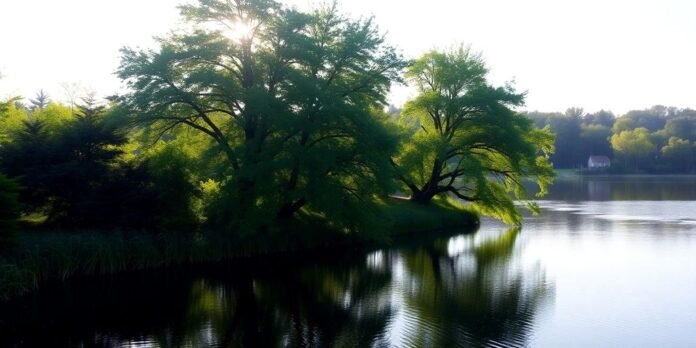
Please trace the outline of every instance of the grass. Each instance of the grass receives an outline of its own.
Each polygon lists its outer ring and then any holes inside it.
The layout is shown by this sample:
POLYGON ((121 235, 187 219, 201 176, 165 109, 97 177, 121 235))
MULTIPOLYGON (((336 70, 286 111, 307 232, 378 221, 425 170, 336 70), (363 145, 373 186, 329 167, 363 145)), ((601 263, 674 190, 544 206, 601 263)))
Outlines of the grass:
MULTIPOLYGON (((273 254, 287 254, 302 251, 345 247, 373 242, 369 236, 354 236, 327 229, 325 223, 311 218, 293 222, 282 231, 260 233, 251 238, 238 238, 228 234, 212 232, 198 233, 165 233, 161 234, 90 231, 31 230, 20 234, 15 247, 0 253, 0 298, 7 298, 31 291, 47 280, 63 280, 76 276, 107 274, 188 264, 212 263, 232 259, 273 254)), ((442 201, 429 205, 418 205, 401 199, 393 198, 382 202, 382 228, 387 229, 388 240, 396 236, 457 228, 473 228, 478 226, 478 215, 454 203, 442 201)))
POLYGON ((457 202, 449 200, 440 200, 428 205, 415 204, 404 199, 392 198, 386 203, 385 212, 390 219, 391 233, 392 236, 425 232, 436 230, 443 230, 464 227, 474 227, 478 226, 479 220, 478 215, 457 202))

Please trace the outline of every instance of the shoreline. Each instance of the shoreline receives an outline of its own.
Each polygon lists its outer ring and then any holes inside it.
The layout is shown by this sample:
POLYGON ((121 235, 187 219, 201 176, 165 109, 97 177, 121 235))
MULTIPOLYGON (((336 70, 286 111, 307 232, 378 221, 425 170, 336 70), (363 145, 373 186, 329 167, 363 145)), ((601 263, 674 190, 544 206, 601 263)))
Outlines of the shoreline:
POLYGON ((286 257, 303 253, 312 253, 387 245, 395 240, 421 234, 458 229, 475 231, 481 223, 476 213, 453 205, 433 204, 426 206, 391 199, 384 207, 384 215, 387 219, 377 228, 388 230, 380 239, 364 235, 346 235, 307 224, 297 224, 275 235, 266 234, 243 240, 229 234, 214 232, 152 234, 144 232, 129 233, 101 231, 34 231, 21 233, 17 244, 4 259, 0 256, 0 301, 6 301, 35 291, 45 282, 60 281, 85 276, 97 276, 199 265, 209 265, 238 260, 252 260, 256 258, 286 257))
POLYGON ((631 177, 640 178, 663 177, 670 178, 668 177, 679 178, 696 178, 696 173, 692 174, 678 174, 640 173, 579 173, 574 170, 557 170, 557 178, 566 177, 631 177))

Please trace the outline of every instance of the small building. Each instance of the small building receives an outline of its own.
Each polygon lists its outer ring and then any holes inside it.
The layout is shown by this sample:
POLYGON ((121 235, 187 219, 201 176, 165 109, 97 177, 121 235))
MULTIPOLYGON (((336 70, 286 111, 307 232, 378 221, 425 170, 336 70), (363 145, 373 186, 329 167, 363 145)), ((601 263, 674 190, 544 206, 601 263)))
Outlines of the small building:
POLYGON ((588 169, 601 169, 608 168, 611 166, 611 162, 608 156, 590 156, 588 160, 588 169))

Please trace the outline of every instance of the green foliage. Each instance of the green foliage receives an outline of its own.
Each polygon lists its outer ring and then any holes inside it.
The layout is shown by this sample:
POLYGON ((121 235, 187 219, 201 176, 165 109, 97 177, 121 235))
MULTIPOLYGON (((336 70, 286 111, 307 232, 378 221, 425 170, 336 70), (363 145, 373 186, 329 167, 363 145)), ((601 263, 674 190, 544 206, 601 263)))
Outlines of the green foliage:
MULTIPOLYGON (((520 223, 521 218, 509 193, 518 199, 527 200, 527 194, 522 182, 523 178, 533 178, 540 187, 540 195, 544 194, 554 175, 547 156, 553 152, 553 136, 548 129, 535 129, 530 120, 510 109, 523 103, 523 95, 515 93, 510 87, 496 88, 489 85, 486 80, 487 70, 480 56, 465 48, 461 48, 449 52, 430 52, 417 60, 407 69, 406 77, 417 86, 419 94, 416 98, 407 102, 402 112, 402 123, 410 137, 403 145, 399 156, 395 159, 403 189, 411 192, 411 199, 416 202, 428 203, 437 195, 450 194, 469 202, 481 213, 499 218, 508 223, 520 223)), ((528 207, 536 211, 533 203, 528 203, 528 207)))
POLYGON ((643 110, 632 110, 622 117, 631 120, 634 128, 646 128, 649 132, 654 132, 663 128, 665 125, 667 117, 675 113, 677 110, 673 108, 667 108, 660 105, 656 105, 649 109, 643 110))
POLYGON ((222 191, 210 220, 237 230, 254 231, 295 215, 299 210, 308 209, 334 221, 348 231, 365 230, 358 225, 371 220, 368 207, 376 193, 389 191, 389 154, 396 148, 396 140, 385 125, 381 111, 391 82, 397 79, 403 60, 387 45, 371 20, 353 20, 343 17, 331 6, 305 14, 286 8, 273 1, 228 2, 208 0, 182 8, 183 15, 195 25, 192 32, 163 39, 158 51, 124 50, 119 75, 128 82, 134 92, 119 98, 137 122, 165 134, 186 128, 209 137, 225 160, 213 179, 221 183, 222 191))
POLYGON ((640 165, 648 160, 649 156, 653 154, 657 149, 651 140, 649 131, 645 128, 637 128, 632 130, 623 131, 619 133, 612 135, 611 139, 611 143, 614 150, 625 162, 629 169, 637 169, 640 165))
POLYGON ((24 120, 21 127, 10 134, 7 144, 0 148, 0 168, 11 177, 18 177, 22 183, 24 188, 21 193, 20 200, 29 211, 40 210, 48 203, 47 184, 47 169, 52 160, 50 139, 42 122, 35 120, 30 121, 24 120))
POLYGON ((34 109, 31 113, 31 119, 42 122, 45 126, 47 131, 52 134, 57 132, 74 118, 73 110, 69 107, 58 103, 50 102, 43 107, 34 109))
POLYGON ((655 145, 657 149, 659 149, 664 146, 668 143, 670 137, 665 129, 663 129, 658 131, 650 133, 650 138, 651 142, 655 145))
POLYGON ((634 120, 630 118, 624 116, 617 119, 614 124, 612 129, 613 133, 619 133, 623 131, 627 131, 632 130, 636 128, 634 120))
POLYGON ((15 181, 0 173, 0 247, 11 244, 14 240, 20 213, 19 198, 19 187, 15 181))
POLYGON ((692 142, 696 139, 696 110, 682 109, 657 105, 643 110, 632 110, 618 118, 609 112, 601 110, 595 113, 584 114, 581 109, 571 108, 565 114, 551 113, 529 112, 524 115, 532 119, 538 128, 549 126, 556 135, 556 152, 550 156, 556 168, 584 168, 589 157, 595 155, 605 155, 613 158, 611 172, 633 171, 655 173, 692 173, 696 167, 696 160, 687 151, 667 152, 671 154, 666 157, 665 152, 657 151, 667 146, 670 138, 675 137, 692 142), (648 136, 646 140, 644 131, 635 131, 640 128, 646 129, 648 136), (624 147, 624 151, 615 152, 616 146, 624 147), (648 141, 654 145, 654 150, 650 148, 648 141), (629 131, 621 138, 620 134, 629 131), (616 144, 612 147, 612 138, 616 144), (636 135, 637 139, 629 139, 636 135))
POLYGON ((600 110, 599 112, 586 114, 583 119, 584 125, 592 125, 599 126, 611 129, 614 124, 615 120, 615 116, 611 111, 600 110))
POLYGON ((0 145, 8 143, 11 133, 18 131, 22 126, 22 122, 28 120, 28 115, 26 110, 17 108, 16 102, 19 102, 20 98, 16 97, 14 98, 10 98, 4 101, 0 102, 0 145))
POLYGON ((582 122, 582 117, 583 113, 582 109, 576 108, 569 108, 564 114, 559 117, 552 117, 547 120, 548 124, 558 140, 555 147, 555 153, 552 158, 553 164, 562 167, 578 167, 582 162, 586 161, 578 150, 577 146, 581 142, 582 122))
POLYGON ((675 137, 687 140, 692 141, 696 140, 696 117, 680 117, 673 119, 669 120, 666 124, 664 130, 667 136, 671 137, 675 137))
POLYGON ((696 146, 688 141, 677 137, 671 137, 665 146, 661 148, 661 154, 663 159, 667 166, 684 172, 693 172, 696 168, 696 146))
POLYGON ((425 205, 415 204, 407 200, 396 198, 389 198, 381 202, 380 210, 384 211, 383 215, 389 223, 391 231, 390 235, 396 236, 397 235, 412 234, 430 231, 437 231, 445 229, 468 227, 472 228, 478 226, 479 220, 477 214, 460 203, 450 199, 442 198, 438 198, 434 199, 433 204, 425 205))
POLYGON ((581 155, 580 159, 585 162, 589 156, 596 155, 603 155, 610 156, 613 154, 613 150, 608 140, 612 134, 611 128, 600 124, 592 123, 582 126, 581 140, 583 145, 582 147, 582 151, 577 151, 581 155))
POLYGON ((156 196, 156 207, 154 207, 156 219, 156 226, 165 230, 194 231, 199 221, 193 209, 194 200, 198 188, 193 184, 189 170, 191 159, 175 147, 167 146, 163 150, 147 159, 147 166, 149 174, 149 180, 152 184, 151 189, 156 196))
POLYGON ((47 190, 52 193, 52 205, 49 214, 49 219, 55 222, 67 225, 81 226, 92 223, 87 221, 104 218, 103 214, 95 214, 96 202, 102 193, 100 189, 105 187, 101 184, 109 174, 110 167, 122 152, 117 148, 125 142, 125 138, 114 129, 104 126, 102 120, 103 106, 97 106, 93 100, 87 100, 86 105, 80 106, 80 113, 76 115, 75 119, 67 123, 60 133, 53 138, 53 143, 49 154, 50 158, 47 162, 52 165, 47 170, 47 190))
POLYGON ((611 142, 615 151, 622 155, 631 156, 647 156, 655 151, 655 146, 651 140, 649 131, 645 128, 638 128, 633 130, 625 131, 615 134, 611 138, 611 142))
MULTIPOLYGON (((23 187, 20 197, 25 213, 46 215, 48 224, 70 227, 115 227, 126 228, 153 224, 149 220, 152 201, 147 189, 147 174, 145 169, 118 163, 122 152, 119 148, 126 140, 115 128, 104 125, 103 117, 104 108, 96 105, 94 101, 88 99, 85 105, 80 107, 80 112, 72 120, 66 121, 49 133, 44 121, 37 119, 25 121, 21 130, 12 133, 10 143, 0 149, 0 165, 7 174, 18 179, 23 187)), ((50 103, 43 111, 49 109, 50 103)))
MULTIPOLYGON (((167 233, 109 232, 94 230, 74 230, 70 232, 51 230, 34 231, 21 234, 13 251, 0 257, 0 298, 28 291, 36 287, 40 281, 66 278, 77 275, 109 274, 132 270, 150 269, 162 266, 216 262, 258 255, 276 254, 331 247, 353 245, 370 238, 348 237, 325 220, 303 214, 296 220, 288 221, 286 228, 295 233, 258 236, 254 239, 237 238, 221 231, 205 230, 194 233, 171 231, 167 233)), ((388 199, 377 203, 378 214, 385 218, 380 227, 386 231, 385 241, 394 236, 458 228, 475 229, 478 225, 478 217, 474 212, 464 209, 456 203, 441 201, 426 207, 418 206, 406 201, 388 199)), ((216 186, 212 181, 203 186, 216 186)))

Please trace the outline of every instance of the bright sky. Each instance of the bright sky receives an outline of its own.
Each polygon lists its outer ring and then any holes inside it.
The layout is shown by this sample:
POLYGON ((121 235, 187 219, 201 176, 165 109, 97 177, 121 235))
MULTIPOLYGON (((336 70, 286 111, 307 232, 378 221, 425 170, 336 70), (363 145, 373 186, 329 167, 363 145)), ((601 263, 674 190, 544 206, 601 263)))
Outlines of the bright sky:
MULTIPOLYGON (((341 9, 354 15, 373 15, 391 43, 401 48, 406 56, 414 57, 431 48, 445 48, 457 43, 471 44, 474 50, 482 52, 492 71, 492 81, 498 84, 514 79, 518 90, 528 90, 527 110, 561 111, 571 106, 583 107, 588 111, 610 109, 619 113, 656 104, 696 108, 696 1, 690 0, 567 0, 432 0, 424 1, 386 0, 341 0, 341 9)), ((65 99, 65 85, 79 85, 105 96, 119 91, 120 83, 113 74, 119 63, 119 47, 126 46, 154 47, 152 36, 166 34, 178 21, 177 0, 0 0, 0 74, 0 99, 14 94, 32 98, 41 87, 54 99, 65 99)), ((405 88, 396 88, 392 94, 392 103, 401 104, 409 93, 405 88)), ((311 2, 307 0, 288 0, 285 2, 306 8, 311 2)))

